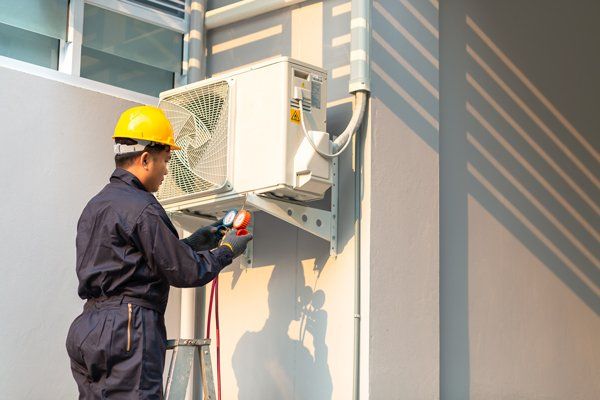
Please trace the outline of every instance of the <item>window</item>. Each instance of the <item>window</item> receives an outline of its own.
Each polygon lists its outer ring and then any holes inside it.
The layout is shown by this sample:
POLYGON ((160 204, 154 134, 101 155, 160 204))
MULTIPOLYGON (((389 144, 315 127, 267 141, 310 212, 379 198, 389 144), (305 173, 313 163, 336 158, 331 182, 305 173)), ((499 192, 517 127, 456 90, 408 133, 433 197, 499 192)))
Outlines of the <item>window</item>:
POLYGON ((0 0, 0 56, 12 58, 138 92, 154 96, 185 81, 186 77, 182 73, 182 59, 187 52, 184 48, 183 34, 187 29, 186 3, 190 0, 0 0))
POLYGON ((81 76, 98 81, 155 96, 165 89, 173 88, 176 74, 180 73, 183 51, 183 37, 180 33, 86 3, 84 11, 83 36, 81 55, 81 76))
POLYGON ((3 24, 0 24, 0 55, 31 63, 49 68, 58 69, 59 40, 22 29, 3 24))
POLYGON ((67 15, 67 0, 0 0, 0 55, 6 56, 50 68, 58 69, 60 41, 66 39, 67 15))

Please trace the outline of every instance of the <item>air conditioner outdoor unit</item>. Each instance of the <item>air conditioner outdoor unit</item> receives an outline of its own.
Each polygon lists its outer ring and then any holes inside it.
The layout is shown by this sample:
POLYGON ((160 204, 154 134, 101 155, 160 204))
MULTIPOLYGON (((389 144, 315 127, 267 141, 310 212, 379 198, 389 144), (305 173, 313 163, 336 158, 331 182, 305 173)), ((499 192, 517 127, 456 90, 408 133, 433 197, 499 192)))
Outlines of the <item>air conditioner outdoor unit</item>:
POLYGON ((303 202, 322 198, 332 184, 331 161, 323 158, 314 151, 302 130, 299 118, 305 118, 304 122, 315 145, 323 152, 330 152, 330 143, 326 128, 326 72, 322 69, 285 57, 279 57, 229 73, 161 93, 159 106, 166 114, 174 127, 176 143, 183 149, 173 152, 167 175, 156 197, 168 210, 191 210, 204 214, 217 215, 249 194, 303 202), (302 97, 303 111, 299 109, 298 97, 302 97))

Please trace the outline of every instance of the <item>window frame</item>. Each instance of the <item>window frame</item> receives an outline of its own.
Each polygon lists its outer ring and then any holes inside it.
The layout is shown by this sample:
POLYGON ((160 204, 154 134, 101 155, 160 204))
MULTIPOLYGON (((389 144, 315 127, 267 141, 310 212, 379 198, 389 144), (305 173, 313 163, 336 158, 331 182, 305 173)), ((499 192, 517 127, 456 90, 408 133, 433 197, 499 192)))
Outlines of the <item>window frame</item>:
POLYGON ((58 71, 67 74, 79 77, 81 72, 81 53, 83 37, 84 4, 89 4, 132 18, 171 30, 183 35, 183 44, 181 65, 182 69, 174 74, 174 88, 187 84, 188 46, 190 0, 186 0, 185 14, 183 19, 125 0, 69 0, 68 13, 67 40, 60 40, 58 71))

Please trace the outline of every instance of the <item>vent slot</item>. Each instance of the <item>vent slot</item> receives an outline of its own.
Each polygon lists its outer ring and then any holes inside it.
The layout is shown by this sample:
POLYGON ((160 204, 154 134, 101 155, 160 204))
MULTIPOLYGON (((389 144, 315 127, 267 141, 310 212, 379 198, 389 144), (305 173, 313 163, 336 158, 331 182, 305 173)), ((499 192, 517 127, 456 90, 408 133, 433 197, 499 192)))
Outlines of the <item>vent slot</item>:
MULTIPOLYGON (((310 112, 312 108, 311 105, 311 100, 307 98, 308 99, 303 99, 303 110, 309 112, 310 112)), ((295 99, 291 99, 290 102, 290 106, 293 108, 299 109, 299 101, 295 99)))
POLYGON ((294 69, 294 77, 296 77, 304 80, 308 80, 308 78, 309 74, 305 72, 297 70, 294 69))

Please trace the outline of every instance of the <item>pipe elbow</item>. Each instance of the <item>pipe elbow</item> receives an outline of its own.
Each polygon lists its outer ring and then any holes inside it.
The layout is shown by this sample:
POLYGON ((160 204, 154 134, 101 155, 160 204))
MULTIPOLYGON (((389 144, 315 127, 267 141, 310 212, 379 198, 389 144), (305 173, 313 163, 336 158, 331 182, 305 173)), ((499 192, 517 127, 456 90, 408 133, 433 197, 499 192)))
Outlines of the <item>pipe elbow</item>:
POLYGON ((369 92, 361 90, 354 93, 355 97, 355 103, 351 119, 346 129, 332 142, 332 151, 336 153, 347 144, 351 137, 358 129, 362 123, 366 109, 369 92))

